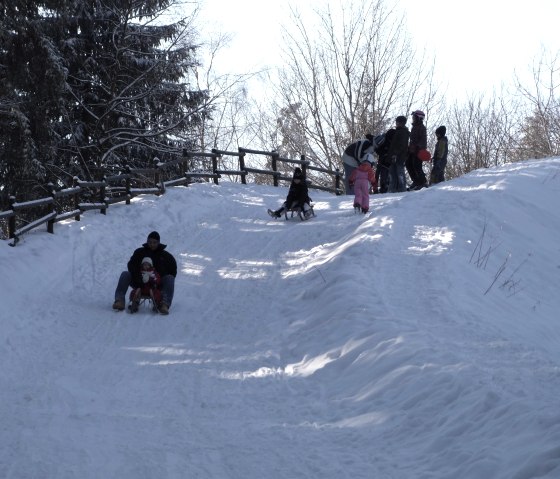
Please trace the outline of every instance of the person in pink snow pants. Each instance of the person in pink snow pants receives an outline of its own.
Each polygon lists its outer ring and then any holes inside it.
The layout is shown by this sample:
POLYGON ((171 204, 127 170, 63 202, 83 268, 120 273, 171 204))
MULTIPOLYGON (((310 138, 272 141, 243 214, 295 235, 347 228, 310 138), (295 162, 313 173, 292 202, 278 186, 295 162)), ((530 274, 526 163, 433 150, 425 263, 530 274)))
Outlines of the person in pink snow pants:
POLYGON ((353 185, 355 194, 354 203, 354 209, 360 209, 363 214, 367 213, 369 209, 369 195, 370 183, 374 190, 377 188, 377 183, 374 170, 373 169, 374 160, 372 154, 367 154, 364 160, 352 173, 350 179, 350 184, 353 185))

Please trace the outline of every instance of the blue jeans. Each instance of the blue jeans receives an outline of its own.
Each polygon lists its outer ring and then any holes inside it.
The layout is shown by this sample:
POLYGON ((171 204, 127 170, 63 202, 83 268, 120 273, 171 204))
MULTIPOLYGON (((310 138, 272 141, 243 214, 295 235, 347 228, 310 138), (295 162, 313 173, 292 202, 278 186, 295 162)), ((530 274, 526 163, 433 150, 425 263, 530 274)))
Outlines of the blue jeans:
MULTIPOLYGON (((161 279, 162 302, 170 306, 172 302, 174 293, 174 285, 175 277, 171 275, 164 275, 161 279)), ((126 294, 129 287, 132 287, 132 274, 128 271, 123 271, 120 276, 117 287, 115 291, 115 300, 120 300, 125 301, 126 294)))
POLYGON ((406 191, 405 166, 401 160, 397 160, 396 162, 393 162, 389 168, 389 179, 388 192, 391 193, 398 192, 402 192, 406 191))
POLYGON ((350 186, 349 181, 351 175, 354 170, 355 170, 356 166, 353 166, 346 163, 343 163, 344 169, 344 174, 345 194, 348 195, 354 195, 354 190, 353 186, 350 186))

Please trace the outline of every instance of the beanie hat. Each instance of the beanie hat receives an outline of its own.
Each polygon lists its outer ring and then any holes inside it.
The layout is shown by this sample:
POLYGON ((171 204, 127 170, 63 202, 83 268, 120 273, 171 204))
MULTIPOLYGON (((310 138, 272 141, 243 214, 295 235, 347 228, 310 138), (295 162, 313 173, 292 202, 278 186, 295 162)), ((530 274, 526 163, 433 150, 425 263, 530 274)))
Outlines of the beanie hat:
POLYGON ((422 120, 425 118, 425 114, 423 111, 419 110, 416 110, 411 113, 412 116, 415 116, 421 120, 422 120))
POLYGON ((435 131, 436 135, 445 136, 446 134, 446 127, 442 125, 443 126, 439 126, 435 131))
POLYGON ((374 140, 373 134, 369 133, 365 135, 365 138, 371 142, 375 141, 374 140))
POLYGON ((395 123, 404 124, 402 125, 406 124, 407 120, 408 119, 404 116, 398 116, 395 121, 397 122, 395 123))
POLYGON ((298 167, 297 166, 294 170, 293 177, 295 179, 301 179, 303 178, 303 174, 300 168, 298 167))
POLYGON ((145 257, 144 259, 143 257, 141 264, 148 263, 153 267, 153 262, 151 258, 149 257, 145 257))
POLYGON ((157 239, 155 240, 160 241, 160 236, 158 232, 156 231, 152 231, 148 236, 148 240, 152 238, 153 239, 157 239))

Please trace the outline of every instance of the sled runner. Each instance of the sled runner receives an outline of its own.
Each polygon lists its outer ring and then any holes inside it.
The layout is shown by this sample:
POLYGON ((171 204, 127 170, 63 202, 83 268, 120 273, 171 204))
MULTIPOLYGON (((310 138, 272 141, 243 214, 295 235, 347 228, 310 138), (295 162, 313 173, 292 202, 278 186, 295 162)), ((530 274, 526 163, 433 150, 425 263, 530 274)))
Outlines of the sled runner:
POLYGON ((136 300, 131 300, 128 306, 128 311, 132 314, 138 312, 141 307, 147 307, 151 308, 155 312, 159 312, 158 308, 154 299, 151 295, 142 295, 136 300))
POLYGON ((301 221, 305 221, 313 216, 316 216, 312 205, 309 205, 309 209, 305 211, 299 206, 292 208, 285 208, 284 213, 285 219, 288 220, 288 214, 290 214, 290 218, 293 218, 295 214, 299 217, 301 221))

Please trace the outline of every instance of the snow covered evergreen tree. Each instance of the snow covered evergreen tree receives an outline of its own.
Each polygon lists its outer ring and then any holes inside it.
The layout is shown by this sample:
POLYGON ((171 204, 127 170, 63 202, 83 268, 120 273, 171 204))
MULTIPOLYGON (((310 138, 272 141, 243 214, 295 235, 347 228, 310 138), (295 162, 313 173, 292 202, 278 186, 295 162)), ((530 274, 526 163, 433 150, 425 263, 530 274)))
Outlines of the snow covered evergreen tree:
POLYGON ((98 168, 121 169, 125 162, 133 166, 147 166, 156 157, 163 159, 193 146, 195 136, 188 134, 205 114, 207 93, 191 86, 192 69, 197 65, 193 28, 187 19, 163 21, 176 0, 93 0, 35 1, 14 0, 0 4, 2 28, 0 51, 0 122, 3 128, 0 134, 2 189, 16 195, 24 191, 8 178, 25 178, 25 192, 28 197, 32 182, 42 183, 46 180, 66 184, 74 174, 86 179, 96 178, 98 168))
POLYGON ((0 3, 0 203, 5 207, 8 195, 27 196, 48 176, 44 165, 54 162, 57 138, 52 136, 52 121, 60 116, 60 98, 63 94, 64 86, 64 69, 59 56, 50 39, 43 34, 39 9, 42 2, 13 1, 0 3))

